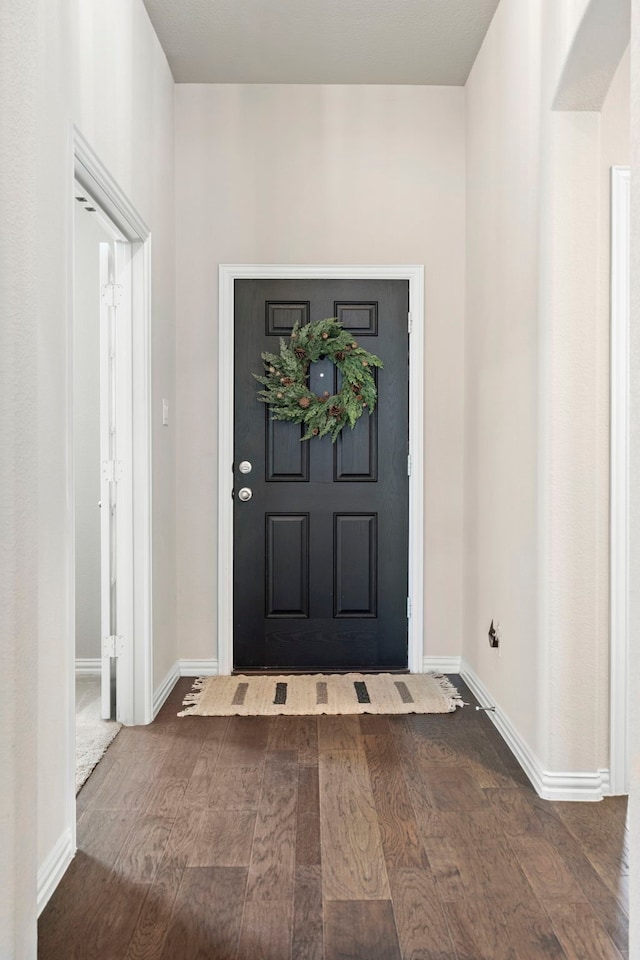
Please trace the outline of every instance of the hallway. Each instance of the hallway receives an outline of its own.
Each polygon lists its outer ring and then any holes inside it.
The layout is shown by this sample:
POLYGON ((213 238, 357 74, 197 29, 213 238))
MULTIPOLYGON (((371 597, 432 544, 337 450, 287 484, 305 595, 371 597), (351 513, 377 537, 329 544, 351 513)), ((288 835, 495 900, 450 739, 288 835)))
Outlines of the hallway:
POLYGON ((78 796, 78 854, 40 919, 38 957, 42 960, 294 960, 536 960, 616 960, 627 955, 627 860, 626 799, 613 797, 596 804, 541 802, 489 720, 475 712, 473 695, 455 678, 469 706, 445 716, 278 718, 176 718, 189 680, 180 680, 154 725, 123 730, 78 796))

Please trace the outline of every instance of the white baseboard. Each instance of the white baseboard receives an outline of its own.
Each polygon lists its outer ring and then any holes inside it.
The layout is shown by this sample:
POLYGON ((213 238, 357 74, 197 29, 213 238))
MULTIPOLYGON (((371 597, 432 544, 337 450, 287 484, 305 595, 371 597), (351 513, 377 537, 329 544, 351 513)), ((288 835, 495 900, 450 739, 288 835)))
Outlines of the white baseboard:
POLYGON ((71 829, 67 828, 63 833, 51 851, 38 871, 37 880, 37 914, 40 916, 75 855, 75 848, 73 844, 71 829))
POLYGON ((178 661, 180 676, 184 677, 217 676, 219 671, 218 668, 218 659, 193 660, 189 659, 182 659, 178 661))
POLYGON ((594 772, 543 772, 543 789, 540 795, 546 800, 596 802, 601 800, 609 794, 609 770, 599 770, 594 772))
POLYGON ((461 665, 461 656, 426 656, 423 660, 423 672, 433 672, 445 674, 456 674, 460 673, 461 665))
POLYGON ((102 663, 101 658, 76 658, 75 663, 75 669, 76 675, 89 675, 100 674, 101 672, 102 663))
POLYGON ((195 660, 189 659, 179 659, 171 668, 160 685, 154 693, 153 704, 153 718, 155 718, 180 677, 218 676, 218 659, 195 660))
POLYGON ((153 700, 153 719, 155 719, 179 678, 180 675, 177 661, 172 666, 158 688, 154 691, 153 700))
POLYGON ((547 800, 562 801, 598 801, 608 794, 609 785, 609 773, 606 769, 593 772, 581 772, 545 771, 539 759, 529 745, 515 728, 510 719, 493 700, 489 692, 468 663, 463 658, 460 669, 462 678, 482 706, 495 706, 495 710, 486 714, 492 721, 522 767, 540 797, 547 800))
POLYGON ((611 777, 610 770, 605 768, 600 768, 597 772, 600 778, 602 786, 602 790, 603 796, 612 796, 611 783, 611 777))

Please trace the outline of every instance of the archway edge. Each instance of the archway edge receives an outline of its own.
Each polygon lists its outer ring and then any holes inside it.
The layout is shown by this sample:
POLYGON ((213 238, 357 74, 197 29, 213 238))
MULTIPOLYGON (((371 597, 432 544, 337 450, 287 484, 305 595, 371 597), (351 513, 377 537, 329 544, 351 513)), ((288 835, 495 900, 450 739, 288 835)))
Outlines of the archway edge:
POLYGON ((602 107, 615 72, 630 41, 631 23, 631 0, 589 0, 562 69, 553 103, 553 109, 560 111, 599 111, 602 107))

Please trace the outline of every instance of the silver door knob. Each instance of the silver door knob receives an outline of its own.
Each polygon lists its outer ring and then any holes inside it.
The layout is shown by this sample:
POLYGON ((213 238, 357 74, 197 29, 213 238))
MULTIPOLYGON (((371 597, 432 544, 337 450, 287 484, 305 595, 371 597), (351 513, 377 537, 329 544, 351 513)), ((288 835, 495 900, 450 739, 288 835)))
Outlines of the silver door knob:
POLYGON ((247 487, 244 487, 239 490, 238 495, 239 500, 245 502, 251 499, 253 494, 251 489, 247 487))

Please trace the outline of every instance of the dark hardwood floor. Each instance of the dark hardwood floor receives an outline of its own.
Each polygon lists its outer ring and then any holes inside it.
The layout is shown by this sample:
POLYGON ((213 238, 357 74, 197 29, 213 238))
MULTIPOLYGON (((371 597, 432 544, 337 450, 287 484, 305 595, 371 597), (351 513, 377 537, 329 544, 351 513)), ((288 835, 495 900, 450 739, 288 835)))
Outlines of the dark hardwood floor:
MULTIPOLYGON (((626 801, 616 797, 594 804, 541 802, 489 720, 469 706, 446 716, 277 718, 176 718, 190 681, 180 681, 152 726, 123 729, 78 796, 78 853, 39 921, 39 960, 425 960, 619 960, 628 956, 626 801)), ((461 682, 466 700, 476 702, 461 682)))

